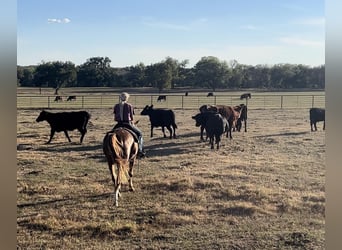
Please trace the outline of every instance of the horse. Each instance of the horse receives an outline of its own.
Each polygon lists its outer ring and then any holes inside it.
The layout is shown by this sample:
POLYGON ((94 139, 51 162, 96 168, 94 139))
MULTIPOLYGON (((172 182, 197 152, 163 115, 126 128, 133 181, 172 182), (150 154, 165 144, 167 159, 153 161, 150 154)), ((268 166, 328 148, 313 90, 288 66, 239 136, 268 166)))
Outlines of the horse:
POLYGON ((137 157, 138 151, 138 143, 135 137, 134 132, 127 129, 128 128, 120 127, 106 133, 106 134, 103 140, 103 151, 107 160, 108 165, 111 175, 112 180, 114 185, 114 203, 117 208, 118 206, 118 199, 121 195, 120 192, 121 184, 127 183, 127 176, 129 176, 129 185, 130 191, 134 191, 132 180, 133 174, 133 168, 137 157))

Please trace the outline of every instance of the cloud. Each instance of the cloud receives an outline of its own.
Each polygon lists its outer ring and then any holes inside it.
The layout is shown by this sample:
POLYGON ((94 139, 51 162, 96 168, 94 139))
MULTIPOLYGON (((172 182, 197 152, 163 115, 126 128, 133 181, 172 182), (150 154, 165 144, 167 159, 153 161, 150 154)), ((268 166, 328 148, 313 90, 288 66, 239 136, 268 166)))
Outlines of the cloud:
POLYGON ((58 19, 53 18, 49 18, 48 21, 48 23, 68 23, 72 21, 68 18, 58 19))

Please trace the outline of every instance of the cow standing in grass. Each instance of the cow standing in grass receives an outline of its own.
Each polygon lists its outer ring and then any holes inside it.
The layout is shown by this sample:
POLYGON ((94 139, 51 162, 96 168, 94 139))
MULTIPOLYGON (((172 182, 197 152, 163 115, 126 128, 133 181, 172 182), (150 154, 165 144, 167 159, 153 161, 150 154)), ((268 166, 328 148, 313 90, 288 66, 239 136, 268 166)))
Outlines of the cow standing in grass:
MULTIPOLYGON (((216 112, 222 115, 228 121, 229 129, 228 127, 227 138, 228 136, 231 140, 232 138, 232 129, 236 127, 239 117, 240 113, 232 108, 234 107, 223 105, 202 105, 199 109, 201 113, 205 112, 210 111, 216 112)), ((202 137, 202 132, 201 135, 202 137)))
POLYGON ((63 101, 62 96, 56 96, 54 100, 54 102, 62 102, 63 101))
POLYGON ((160 95, 159 97, 158 95, 157 102, 166 101, 166 95, 160 95))
POLYGON ((205 111, 207 112, 202 112, 192 117, 196 122, 195 126, 197 127, 201 127, 201 132, 202 134, 202 129, 203 127, 206 131, 207 137, 209 137, 209 141, 211 146, 211 149, 214 149, 214 139, 217 146, 217 149, 219 149, 220 139, 221 141, 221 136, 223 133, 228 132, 228 123, 225 117, 224 118, 221 114, 211 111, 205 111))
POLYGON ((316 132, 317 130, 317 128, 316 123, 322 121, 323 121, 323 130, 325 130, 325 109, 321 108, 311 108, 309 112, 310 114, 310 121, 311 131, 315 131, 313 129, 314 126, 315 130, 316 132))
POLYGON ((233 107, 235 111, 239 112, 239 117, 236 123, 236 128, 239 133, 242 127, 242 122, 244 122, 244 131, 247 132, 247 105, 243 104, 238 105, 240 106, 235 106, 233 107))
POLYGON ((67 99, 67 101, 76 101, 76 96, 69 96, 67 99))
POLYGON ((46 111, 42 111, 37 118, 35 122, 47 121, 51 128, 50 138, 46 144, 50 143, 55 133, 55 132, 59 132, 63 131, 65 134, 69 142, 71 142, 70 138, 67 131, 71 131, 77 129, 81 134, 80 143, 82 143, 84 137, 87 132, 87 128, 86 127, 90 118, 90 114, 85 111, 65 112, 53 113, 46 111))
POLYGON ((173 111, 169 109, 154 109, 152 104, 151 106, 146 105, 144 109, 141 111, 141 115, 148 115, 150 120, 151 126, 151 137, 153 137, 153 128, 156 127, 162 127, 162 131, 165 139, 167 137, 165 133, 165 129, 164 128, 166 127, 170 133, 170 139, 175 138, 176 138, 176 130, 177 126, 175 122, 175 115, 173 111))

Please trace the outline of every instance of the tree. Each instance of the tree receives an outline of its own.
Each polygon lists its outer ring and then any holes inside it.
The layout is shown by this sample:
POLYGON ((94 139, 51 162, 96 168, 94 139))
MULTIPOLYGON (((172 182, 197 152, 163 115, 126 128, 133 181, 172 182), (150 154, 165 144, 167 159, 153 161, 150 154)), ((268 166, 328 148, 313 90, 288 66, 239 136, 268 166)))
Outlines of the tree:
POLYGON ((172 74, 172 69, 165 63, 162 62, 158 63, 147 66, 146 71, 146 78, 148 83, 153 87, 157 88, 160 93, 163 89, 167 88, 171 88, 172 74))
POLYGON ((137 64, 137 65, 129 67, 128 73, 125 75, 125 79, 128 84, 129 82, 129 86, 134 87, 143 87, 145 84, 145 70, 146 68, 144 64, 142 63, 137 64))
POLYGON ((55 94, 58 94, 58 90, 62 87, 66 86, 66 85, 75 83, 77 74, 75 65, 70 62, 66 62, 56 61, 54 62, 50 62, 46 63, 44 62, 37 66, 36 71, 34 76, 34 80, 35 86, 40 86, 38 87, 44 86, 51 87, 55 89, 55 94))
POLYGON ((78 86, 93 87, 98 87, 109 86, 111 85, 111 81, 113 78, 112 73, 111 75, 110 64, 111 60, 107 57, 94 57, 93 58, 89 58, 86 62, 78 67, 77 82, 78 86))
POLYGON ((17 86, 28 87, 33 85, 33 81, 34 77, 35 67, 33 66, 21 67, 23 66, 17 66, 17 86))
POLYGON ((216 88, 222 87, 226 87, 228 83, 229 77, 229 71, 228 64, 224 61, 220 62, 218 58, 211 56, 207 57, 202 57, 199 62, 195 65, 194 69, 196 85, 199 87, 204 87, 211 88, 214 92, 216 88))

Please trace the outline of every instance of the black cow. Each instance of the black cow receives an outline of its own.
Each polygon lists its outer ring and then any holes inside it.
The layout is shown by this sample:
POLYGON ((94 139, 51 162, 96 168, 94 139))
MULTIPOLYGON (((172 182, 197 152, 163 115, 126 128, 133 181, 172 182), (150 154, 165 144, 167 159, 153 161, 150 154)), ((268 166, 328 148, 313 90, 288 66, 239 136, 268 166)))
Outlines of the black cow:
POLYGON ((245 93, 240 96, 240 100, 244 99, 248 99, 249 98, 250 100, 251 96, 251 93, 245 93))
POLYGON ((239 117, 236 123, 236 128, 239 133, 242 127, 242 122, 244 122, 244 131, 247 132, 247 106, 244 104, 240 104, 239 106, 235 106, 233 107, 235 111, 239 112, 239 117))
POLYGON ((76 96, 69 96, 67 99, 67 101, 76 101, 76 96))
POLYGON ((207 95, 207 97, 214 96, 213 92, 209 92, 207 95))
POLYGON ((56 102, 63 101, 62 96, 56 96, 54 100, 56 102))
POLYGON ((153 105, 150 106, 146 105, 144 109, 141 111, 141 115, 148 115, 150 120, 151 126, 151 137, 153 137, 153 128, 156 127, 162 127, 162 131, 164 136, 165 139, 166 137, 164 127, 166 127, 170 133, 170 139, 175 138, 176 138, 176 130, 177 126, 175 122, 175 115, 173 111, 169 109, 153 109, 153 105))
POLYGON ((159 96, 158 97, 157 102, 166 101, 166 95, 161 95, 159 96))
POLYGON ((209 112, 211 111, 207 112, 200 113, 192 117, 196 122, 196 127, 201 127, 201 131, 202 133, 202 128, 203 126, 206 131, 207 137, 209 137, 211 148, 212 149, 214 149, 214 139, 215 137, 215 142, 217 145, 217 149, 219 149, 219 144, 221 139, 221 135, 226 132, 228 131, 228 126, 229 126, 227 121, 221 114, 214 112, 209 112))
POLYGON ((82 143, 85 135, 87 131, 86 127, 88 122, 90 118, 90 114, 85 111, 65 112, 53 113, 43 110, 37 118, 35 122, 47 121, 50 125, 51 129, 50 138, 46 144, 49 144, 54 136, 55 132, 59 132, 63 131, 65 134, 69 142, 71 142, 70 138, 67 131, 71 131, 77 129, 81 134, 80 143, 82 143))
POLYGON ((314 131, 313 128, 314 125, 315 131, 317 131, 317 128, 316 123, 320 121, 323 121, 323 130, 325 130, 325 109, 321 108, 311 108, 310 111, 310 121, 311 131, 314 131))

